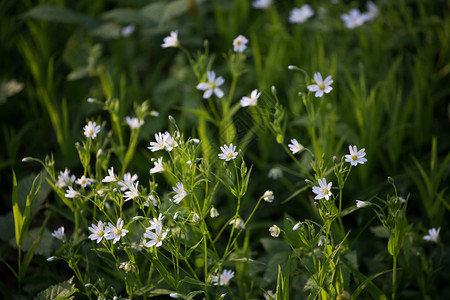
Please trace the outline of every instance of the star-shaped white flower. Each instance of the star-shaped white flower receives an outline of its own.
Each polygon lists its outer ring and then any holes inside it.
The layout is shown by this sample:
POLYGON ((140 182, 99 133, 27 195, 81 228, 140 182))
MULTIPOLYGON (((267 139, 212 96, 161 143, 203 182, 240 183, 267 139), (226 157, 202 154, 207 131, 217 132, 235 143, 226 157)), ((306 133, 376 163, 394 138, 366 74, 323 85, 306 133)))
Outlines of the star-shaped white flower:
POLYGON ((124 192, 128 190, 133 186, 134 182, 138 179, 138 175, 136 174, 135 173, 132 177, 131 174, 128 172, 124 174, 123 180, 118 182, 119 187, 120 185, 120 190, 124 192))
POLYGON ((271 234, 272 237, 278 237, 281 231, 279 227, 276 225, 274 225, 270 227, 269 230, 271 234))
POLYGON ((314 80, 316 84, 308 85, 307 87, 309 91, 314 92, 315 92, 315 97, 322 97, 324 93, 330 93, 332 89, 331 84, 333 83, 332 76, 330 75, 325 78, 325 80, 322 79, 322 74, 318 72, 314 74, 314 80))
POLYGON ((155 132, 155 141, 157 142, 150 142, 150 147, 147 148, 149 149, 153 152, 164 149, 166 145, 166 140, 168 136, 164 133, 159 132, 156 134, 155 132))
POLYGON ((166 151, 172 151, 173 149, 174 148, 178 146, 178 144, 175 139, 171 136, 169 132, 166 131, 164 135, 165 135, 164 140, 165 140, 165 144, 164 146, 166 151))
POLYGON ((268 190, 263 194, 263 200, 267 202, 272 202, 274 199, 274 195, 272 191, 268 190))
POLYGON ((154 246, 159 247, 162 245, 162 241, 166 238, 167 234, 167 231, 163 232, 162 231, 162 225, 161 227, 157 227, 155 228, 155 232, 151 231, 151 229, 147 228, 146 232, 144 233, 144 237, 151 239, 146 243, 145 242, 145 246, 150 247, 154 246))
POLYGON ((119 241, 121 237, 126 235, 129 231, 127 229, 123 229, 124 222, 120 217, 117 222, 116 226, 109 222, 107 227, 105 231, 106 234, 105 239, 110 240, 112 239, 114 244, 118 241, 119 241))
POLYGON ((68 170, 67 168, 63 171, 65 172, 60 171, 60 175, 58 175, 58 181, 55 185, 59 188, 61 188, 65 186, 70 186, 76 179, 75 175, 71 175, 70 177, 70 170, 68 170))
POLYGON ((84 133, 87 138, 95 139, 96 135, 100 132, 101 128, 100 125, 96 125, 96 122, 89 121, 87 125, 84 126, 84 133))
POLYGON ((158 217, 159 218, 152 218, 154 219, 149 221, 150 225, 146 230, 148 231, 151 230, 155 230, 161 232, 162 230, 162 221, 164 218, 164 216, 160 213, 158 217))
POLYGON ((238 154, 239 153, 234 150, 236 150, 236 146, 235 146, 232 144, 231 143, 228 147, 225 143, 223 147, 222 145, 220 148, 222 152, 223 153, 218 154, 219 158, 225 160, 225 161, 229 161, 233 159, 235 159, 238 154))
POLYGON ((165 37, 163 41, 164 42, 161 46, 161 47, 166 48, 173 47, 177 47, 179 46, 178 35, 178 30, 174 30, 176 31, 171 31, 170 36, 165 37))
POLYGON ((154 161, 154 167, 150 169, 150 174, 158 173, 164 171, 164 168, 162 164, 163 157, 161 157, 156 161, 154 161))
POLYGON ((260 98, 261 93, 256 89, 252 91, 250 97, 244 96, 240 101, 241 106, 244 107, 251 106, 255 106, 257 103, 259 96, 260 98))
POLYGON ((216 80, 216 76, 214 71, 208 71, 207 74, 207 80, 208 81, 199 83, 196 88, 199 90, 205 91, 203 95, 203 99, 207 99, 211 97, 213 93, 219 98, 221 98, 224 96, 224 92, 219 88, 225 81, 220 75, 216 80))
POLYGON ((346 155, 345 156, 345 161, 350 163, 352 166, 356 166, 359 162, 359 164, 364 164, 367 160, 367 159, 363 157, 366 155, 365 150, 365 148, 363 148, 358 151, 356 145, 354 146, 349 146, 349 150, 350 154, 346 155))
POLYGON ((174 190, 176 194, 173 199, 173 202, 176 202, 174 203, 179 204, 181 201, 187 194, 182 183, 180 182, 179 181, 176 185, 176 187, 173 187, 173 191, 174 190))
POLYGON ((332 194, 330 190, 331 190, 332 182, 331 182, 327 184, 326 179, 324 178, 318 180, 319 186, 320 187, 314 186, 312 189, 313 193, 317 194, 317 196, 313 199, 320 199, 324 198, 327 200, 329 200, 329 198, 332 194))
POLYGON ((229 280, 233 278, 235 273, 234 272, 230 270, 224 269, 221 275, 220 276, 220 283, 219 280, 219 276, 214 276, 213 279, 213 284, 217 286, 218 285, 222 286, 227 285, 229 284, 229 280))
POLYGON ((125 202, 129 200, 131 200, 139 196, 138 189, 138 187, 139 181, 134 185, 133 183, 130 187, 129 185, 129 190, 125 192, 124 197, 125 198, 124 200, 125 202))
POLYGON ((76 182, 77 184, 83 186, 81 187, 85 187, 89 185, 93 182, 93 180, 89 178, 87 178, 83 175, 82 177, 76 180, 76 182))
POLYGON ((291 139, 291 143, 287 145, 292 153, 293 154, 295 154, 299 152, 305 148, 300 144, 298 142, 296 139, 291 139))
POLYGON ((434 242, 438 243, 437 242, 439 237, 440 227, 437 230, 434 228, 429 229, 428 231, 428 235, 425 235, 423 238, 424 240, 434 242))
POLYGON ((290 13, 290 15, 288 21, 291 23, 299 23, 297 24, 304 23, 308 19, 314 15, 314 12, 308 4, 304 4, 301 8, 293 8, 290 13))
POLYGON ((99 221, 97 226, 94 224, 91 225, 93 226, 88 228, 92 233, 93 234, 89 235, 89 239, 98 241, 96 242, 99 243, 105 236, 105 230, 103 226, 103 222, 101 221, 99 221))
POLYGON ((367 16, 361 13, 359 9, 355 8, 353 10, 352 8, 348 14, 343 14, 341 15, 341 19, 345 24, 345 25, 348 29, 352 29, 360 26, 363 25, 366 20, 367 16))
POLYGON ((80 194, 76 191, 70 186, 68 186, 68 190, 67 188, 65 196, 67 198, 74 198, 80 194))
POLYGON ((102 181, 103 182, 107 182, 105 183, 112 182, 116 182, 117 180, 117 175, 114 174, 114 167, 110 167, 112 168, 108 169, 108 175, 106 176, 105 177, 102 181))
POLYGON ((248 39, 244 36, 242 35, 240 35, 234 39, 233 42, 233 51, 236 52, 243 52, 247 48, 246 44, 248 43, 248 39))
POLYGON ((59 227, 58 229, 54 231, 51 235, 56 238, 62 241, 66 240, 65 239, 64 227, 59 227))
POLYGON ((144 123, 144 121, 142 120, 140 120, 136 117, 130 118, 132 117, 126 116, 125 121, 126 119, 126 122, 132 130, 133 129, 137 129, 141 127, 144 123))

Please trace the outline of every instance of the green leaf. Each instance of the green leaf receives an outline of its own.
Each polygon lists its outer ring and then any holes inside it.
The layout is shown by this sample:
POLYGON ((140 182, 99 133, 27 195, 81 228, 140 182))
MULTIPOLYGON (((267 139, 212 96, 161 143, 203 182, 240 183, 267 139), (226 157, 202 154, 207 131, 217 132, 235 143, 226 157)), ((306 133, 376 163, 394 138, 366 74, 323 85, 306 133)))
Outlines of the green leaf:
POLYGON ((85 14, 78 13, 63 7, 43 5, 41 6, 37 6, 32 9, 24 14, 24 18, 30 18, 40 20, 57 22, 68 23, 75 23, 94 24, 96 23, 95 19, 94 19, 89 16, 85 14))
POLYGON ((117 8, 119 9, 114 9, 102 14, 101 18, 105 20, 118 22, 121 23, 132 23, 141 22, 146 19, 145 18, 140 12, 132 9, 122 8, 117 8))
POLYGON ((21 246, 20 239, 22 228, 23 222, 22 215, 20 211, 18 203, 17 190, 17 182, 15 173, 13 170, 13 182, 12 201, 12 205, 14 217, 15 231, 16 243, 19 247, 21 246))
POLYGON ((73 281, 73 277, 67 281, 62 282, 51 286, 34 297, 34 300, 51 300, 56 299, 60 300, 65 299, 74 299, 73 294, 77 292, 79 290, 75 288, 75 284, 71 281, 73 281))

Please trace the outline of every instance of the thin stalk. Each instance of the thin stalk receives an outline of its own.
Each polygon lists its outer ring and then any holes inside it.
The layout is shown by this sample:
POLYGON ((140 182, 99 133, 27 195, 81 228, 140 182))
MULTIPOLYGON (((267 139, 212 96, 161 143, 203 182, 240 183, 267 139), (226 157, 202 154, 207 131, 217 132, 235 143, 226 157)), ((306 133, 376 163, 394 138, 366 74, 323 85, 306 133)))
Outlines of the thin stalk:
POLYGON ((397 257, 395 254, 393 257, 393 269, 392 286, 392 300, 395 300, 395 296, 396 290, 395 291, 396 281, 396 271, 397 257))

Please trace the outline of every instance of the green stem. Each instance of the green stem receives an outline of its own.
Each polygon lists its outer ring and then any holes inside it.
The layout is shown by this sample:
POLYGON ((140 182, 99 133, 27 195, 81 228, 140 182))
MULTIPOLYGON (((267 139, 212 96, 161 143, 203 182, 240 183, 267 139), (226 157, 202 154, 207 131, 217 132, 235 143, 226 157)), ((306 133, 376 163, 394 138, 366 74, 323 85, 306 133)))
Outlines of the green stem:
POLYGON ((392 300, 395 300, 395 296, 396 276, 396 271, 397 257, 395 254, 393 257, 393 269, 392 286, 392 300))

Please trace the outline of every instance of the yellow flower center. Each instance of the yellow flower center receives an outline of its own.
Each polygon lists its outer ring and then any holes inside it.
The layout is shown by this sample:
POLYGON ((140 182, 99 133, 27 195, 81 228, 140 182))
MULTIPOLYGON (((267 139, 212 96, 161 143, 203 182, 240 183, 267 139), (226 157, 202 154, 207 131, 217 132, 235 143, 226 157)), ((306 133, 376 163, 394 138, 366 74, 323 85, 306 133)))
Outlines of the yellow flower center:
POLYGON ((359 158, 358 157, 357 155, 353 155, 351 156, 352 160, 356 160, 355 161, 359 158))
POLYGON ((98 229, 97 232, 97 236, 101 237, 104 236, 104 231, 100 229, 98 229))
POLYGON ((94 130, 92 129, 89 130, 89 135, 92 135, 90 136, 94 135, 94 130))
POLYGON ((228 158, 232 158, 233 156, 234 155, 230 152, 226 154, 227 159, 228 158))
POLYGON ((320 90, 324 90, 325 88, 325 87, 324 83, 320 83, 322 84, 318 84, 320 90))
POLYGON ((322 188, 322 194, 327 195, 329 192, 330 191, 326 188, 322 188))

